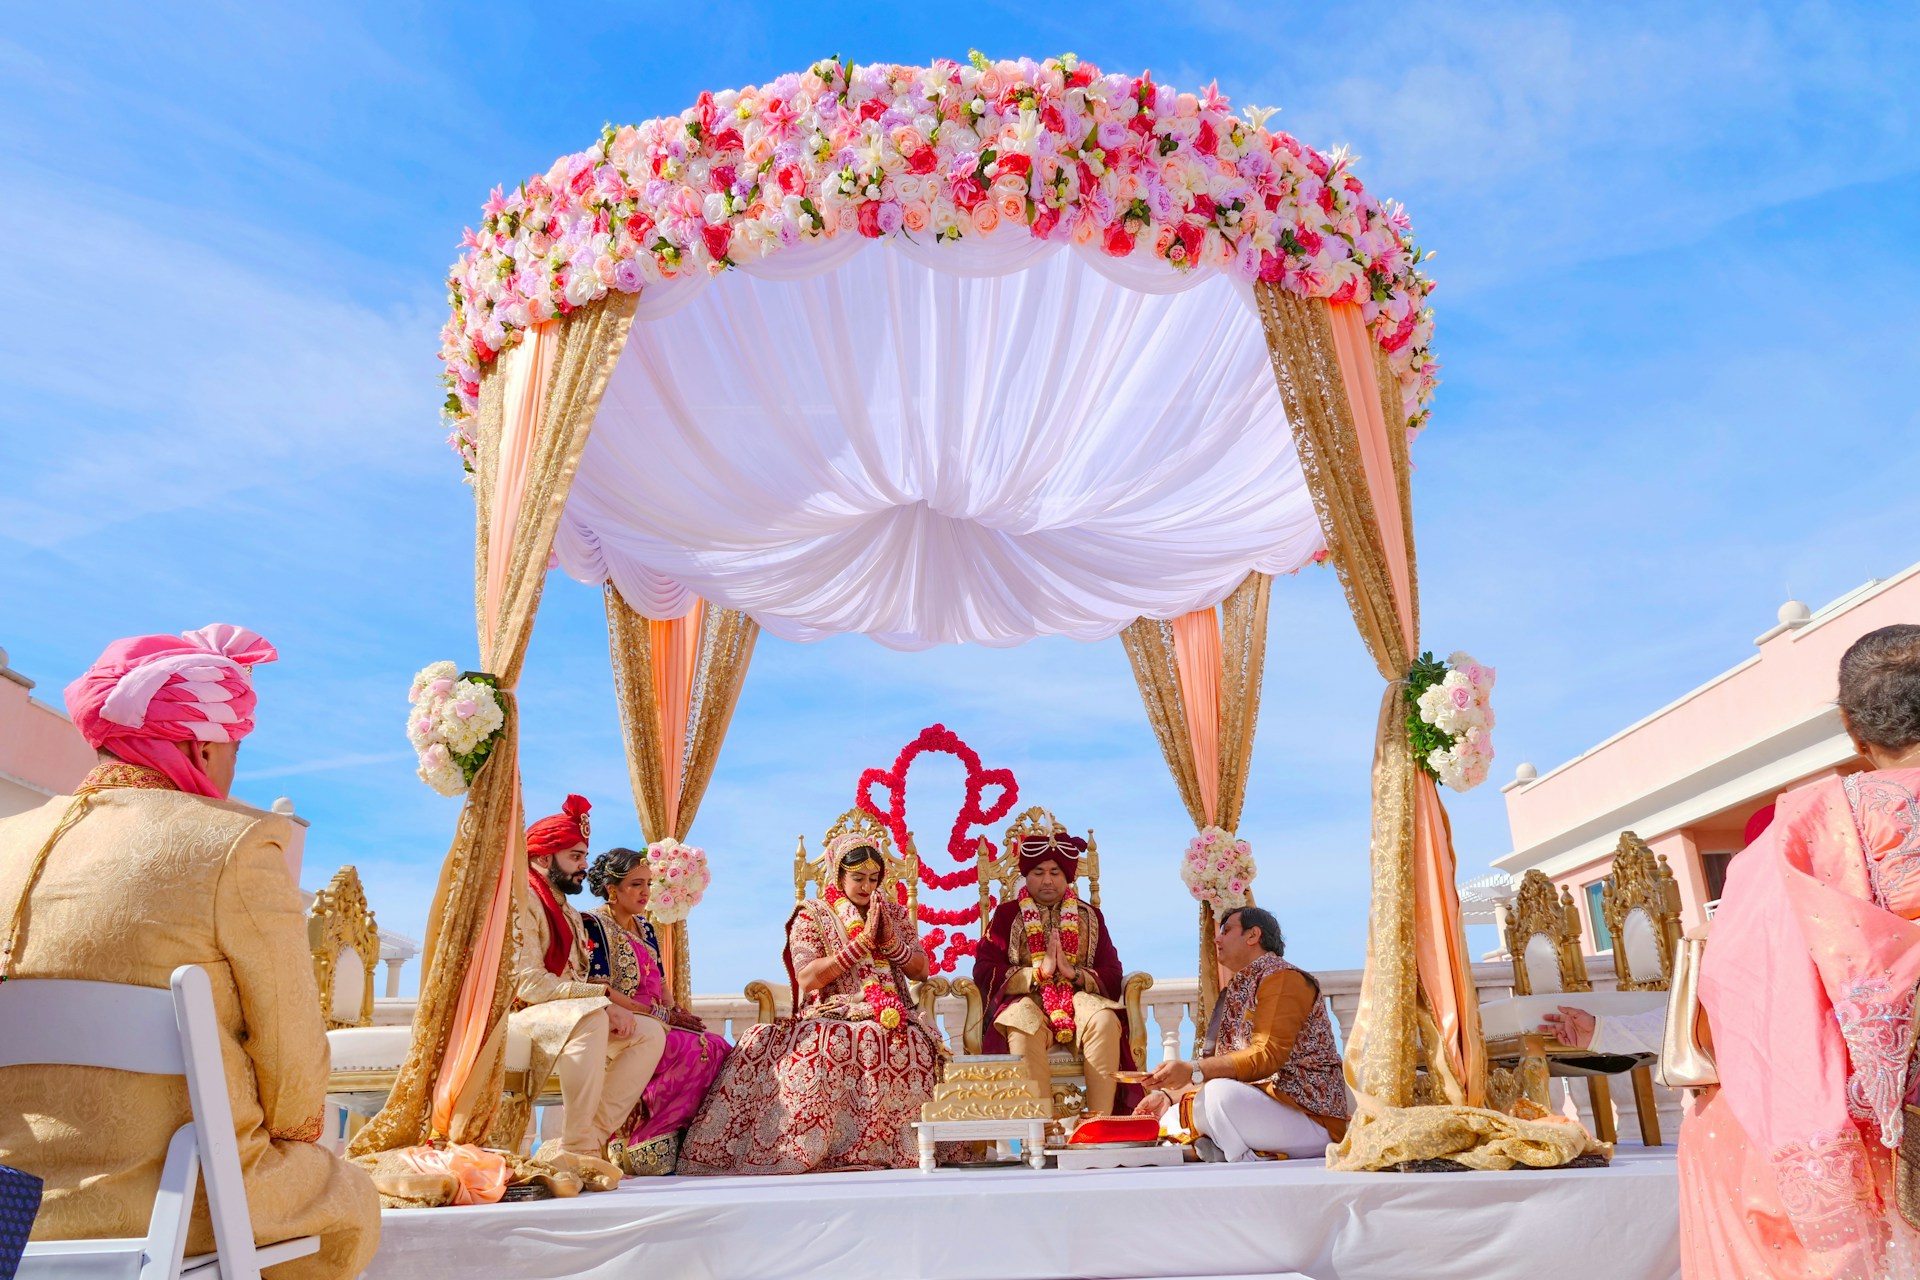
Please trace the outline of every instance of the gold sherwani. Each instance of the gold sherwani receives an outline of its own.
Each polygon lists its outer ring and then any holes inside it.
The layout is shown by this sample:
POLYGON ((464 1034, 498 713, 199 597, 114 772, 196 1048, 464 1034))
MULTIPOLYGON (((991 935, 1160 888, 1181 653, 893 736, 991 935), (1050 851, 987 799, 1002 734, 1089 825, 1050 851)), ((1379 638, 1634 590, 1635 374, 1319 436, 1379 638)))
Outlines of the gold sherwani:
MULTIPOLYGON (((106 981, 165 989, 176 966, 200 964, 209 974, 254 1235, 261 1244, 307 1235, 321 1236, 319 1254, 269 1269, 272 1280, 349 1280, 371 1260, 379 1239, 379 1202, 367 1174, 318 1146, 330 1063, 300 900, 284 863, 289 819, 177 791, 118 786, 92 794, 87 813, 55 843, 30 894, 16 945, 14 976, 106 981)), ((185 1081, 96 1068, 0 1067, 0 1160, 45 1178, 45 1200, 33 1228, 34 1240, 145 1235, 168 1141, 191 1116, 185 1081)), ((32 862, 74 800, 63 797, 0 822, 0 913, 19 902, 32 862)), ((188 1254, 213 1250, 203 1191, 190 1228, 188 1254)))
MULTIPOLYGON (((531 1040, 528 1090, 535 1095, 545 1086, 550 1070, 559 1074, 566 1111, 560 1145, 576 1155, 602 1156, 609 1136, 638 1103, 665 1049, 666 1025, 655 1019, 635 1014, 633 1035, 613 1037, 605 1011, 611 1004, 604 983, 584 981, 579 976, 590 972, 586 933, 578 912, 562 897, 558 903, 572 932, 572 947, 559 975, 549 973, 544 962, 551 935, 545 913, 530 891, 523 889, 517 900, 514 1010, 509 1015, 509 1029, 531 1040)), ((495 1139, 516 1143, 524 1133, 525 1117, 518 1113, 505 1118, 514 1131, 502 1134, 496 1125, 495 1139)))

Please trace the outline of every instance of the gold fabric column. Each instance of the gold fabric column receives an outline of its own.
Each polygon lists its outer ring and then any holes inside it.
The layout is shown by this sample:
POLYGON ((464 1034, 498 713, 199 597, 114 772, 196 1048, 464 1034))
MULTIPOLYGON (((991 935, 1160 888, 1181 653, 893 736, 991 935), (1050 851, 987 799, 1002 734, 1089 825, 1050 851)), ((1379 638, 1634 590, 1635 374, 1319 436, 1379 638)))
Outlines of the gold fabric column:
POLYGON ((1405 676, 1413 661, 1419 629, 1408 466, 1399 388, 1376 349, 1362 363, 1372 387, 1348 387, 1330 305, 1264 283, 1255 286, 1277 383, 1326 540, 1360 634, 1387 685, 1380 705, 1373 772, 1372 891, 1368 958, 1358 1014, 1345 1057, 1349 1082, 1367 1103, 1395 1107, 1411 1104, 1420 1052, 1420 1009, 1445 1009, 1448 1030, 1427 1060, 1441 1098, 1478 1106, 1484 1097, 1485 1064, 1470 968, 1465 962, 1452 860, 1444 819, 1423 824, 1417 815, 1427 809, 1443 814, 1436 795, 1415 795, 1432 784, 1415 763, 1406 729, 1405 676), (1378 396, 1386 457, 1379 456, 1379 435, 1362 438, 1355 413, 1371 413, 1366 396, 1378 396), (1389 493, 1390 508, 1377 506, 1375 493, 1389 493), (1370 484, 1367 448, 1377 451, 1370 484))
MULTIPOLYGON (((743 685, 760 627, 741 611, 708 605, 702 619, 687 718, 678 741, 664 741, 654 677, 652 629, 609 582, 605 588, 610 652, 627 753, 630 779, 643 832, 647 841, 687 838, 713 772, 743 685), (667 751, 680 750, 681 787, 674 813, 667 813, 667 751)), ((663 955, 675 1001, 685 1006, 691 998, 688 928, 685 920, 660 929, 663 955)))
MULTIPOLYGON (((1262 685, 1271 576, 1253 572, 1219 606, 1221 654, 1217 708, 1217 761, 1216 813, 1207 814, 1176 651, 1174 623, 1170 620, 1139 619, 1121 633, 1147 713, 1184 804, 1197 831, 1212 823, 1235 832, 1243 810, 1262 685)), ((1194 1040, 1196 1054, 1219 990, 1213 938, 1215 922, 1211 909, 1204 902, 1199 909, 1198 999, 1194 1040)))
POLYGON ((512 894, 524 880, 525 857, 517 756, 519 726, 513 696, 537 612, 557 524, 614 364, 627 341, 637 297, 615 293, 560 320, 540 418, 524 475, 516 477, 521 497, 504 545, 491 545, 506 388, 497 364, 483 376, 476 483, 476 593, 481 662, 498 680, 507 710, 507 728, 467 794, 430 911, 412 1043, 387 1104, 354 1138, 350 1150, 359 1155, 425 1143, 437 1128, 452 1142, 483 1142, 499 1103, 504 1077, 505 1017, 511 994, 512 894), (457 1018, 469 1018, 468 1053, 447 1061, 457 1018), (485 599, 493 569, 499 569, 498 615, 490 618, 485 599), (452 1103, 443 1127, 434 1124, 436 1084, 443 1106, 452 1103), (493 969, 489 990, 473 989, 477 973, 493 969))

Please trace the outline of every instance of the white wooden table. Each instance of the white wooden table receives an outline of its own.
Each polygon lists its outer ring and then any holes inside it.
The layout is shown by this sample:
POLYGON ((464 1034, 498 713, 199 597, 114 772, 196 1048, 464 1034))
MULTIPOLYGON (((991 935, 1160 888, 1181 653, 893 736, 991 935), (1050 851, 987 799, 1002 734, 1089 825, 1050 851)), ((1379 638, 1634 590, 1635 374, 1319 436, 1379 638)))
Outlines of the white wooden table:
POLYGON ((931 1172, 936 1168, 935 1147, 938 1141, 994 1141, 1003 1156, 1011 1156, 1010 1142, 1015 1139, 1022 1141, 1022 1156, 1033 1169, 1045 1168, 1044 1134, 1047 1120, 1039 1118, 1026 1119, 1009 1119, 926 1121, 913 1122, 918 1134, 919 1167, 922 1172, 931 1172))

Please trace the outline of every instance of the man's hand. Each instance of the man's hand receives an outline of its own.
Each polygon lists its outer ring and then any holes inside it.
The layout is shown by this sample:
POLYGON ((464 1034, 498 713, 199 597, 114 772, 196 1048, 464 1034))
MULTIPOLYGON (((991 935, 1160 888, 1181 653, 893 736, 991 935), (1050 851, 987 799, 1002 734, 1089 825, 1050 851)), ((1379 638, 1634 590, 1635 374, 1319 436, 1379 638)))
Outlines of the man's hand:
POLYGON ((1582 1010, 1567 1006, 1561 1006, 1556 1013, 1546 1014, 1542 1025, 1538 1029, 1540 1034, 1554 1038, 1561 1044, 1576 1048, 1588 1048, 1592 1043, 1596 1026, 1596 1017, 1582 1010))
POLYGON ((1158 1119, 1168 1110, 1171 1104, 1168 1093, 1156 1090, 1147 1094, 1131 1113, 1137 1116, 1150 1116, 1158 1119))
POLYGON ((1057 942, 1050 937, 1046 954, 1033 959, 1037 979, 1042 982, 1047 982, 1053 979, 1057 966, 1057 942))
POLYGON ((1147 1076, 1142 1086, 1151 1089, 1166 1089, 1171 1090, 1176 1087, 1184 1088, 1190 1086, 1193 1069, 1192 1063, 1182 1060, 1168 1060, 1147 1076))
POLYGON ((607 1009, 607 1013, 610 1035, 616 1039, 627 1039, 633 1035, 635 1028, 635 1015, 624 1008, 616 1005, 607 1009))

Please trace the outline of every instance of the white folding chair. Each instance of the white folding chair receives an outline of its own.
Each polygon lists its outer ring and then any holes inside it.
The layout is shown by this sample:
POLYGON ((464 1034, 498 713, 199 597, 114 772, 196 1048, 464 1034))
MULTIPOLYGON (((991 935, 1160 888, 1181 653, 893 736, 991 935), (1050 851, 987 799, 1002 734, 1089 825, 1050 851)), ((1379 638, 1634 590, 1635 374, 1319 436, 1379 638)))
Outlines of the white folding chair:
POLYGON ((219 1031, 206 971, 188 964, 173 971, 169 990, 80 980, 16 979, 0 985, 0 1067, 23 1065, 99 1067, 144 1074, 185 1077, 193 1118, 171 1138, 146 1237, 29 1242, 17 1273, 21 1280, 169 1280, 188 1275, 203 1280, 258 1280, 262 1268, 316 1253, 320 1241, 309 1236, 257 1248, 254 1242, 222 1061, 219 1031), (187 1258, 184 1253, 197 1182, 204 1177, 216 1252, 187 1258))

